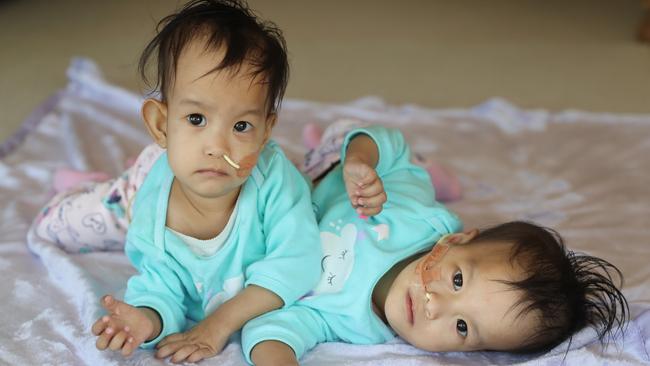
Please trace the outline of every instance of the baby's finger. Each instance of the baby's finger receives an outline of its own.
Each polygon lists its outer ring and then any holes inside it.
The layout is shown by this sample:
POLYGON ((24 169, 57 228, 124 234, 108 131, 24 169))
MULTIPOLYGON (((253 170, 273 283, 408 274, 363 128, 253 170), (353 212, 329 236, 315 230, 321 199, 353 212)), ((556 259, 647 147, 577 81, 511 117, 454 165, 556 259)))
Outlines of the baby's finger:
POLYGON ((112 339, 109 344, 108 348, 114 351, 120 350, 123 346, 126 340, 129 336, 126 332, 122 331, 119 331, 112 339))
POLYGON ((351 163, 353 164, 346 164, 344 167, 344 177, 346 181, 354 182, 356 184, 365 184, 369 183, 376 174, 375 170, 366 164, 351 163))
POLYGON ((356 209, 356 208, 360 206, 358 203, 359 197, 354 195, 350 193, 348 194, 351 206, 356 209))
POLYGON ((127 357, 131 356, 135 348, 136 347, 135 342, 133 337, 129 336, 126 340, 123 347, 121 352, 123 356, 127 357))
POLYGON ((101 300, 101 304, 109 313, 110 314, 119 314, 118 309, 118 305, 119 303, 113 296, 109 295, 105 295, 101 300))
POLYGON ((370 185, 369 186, 365 186, 362 188, 357 188, 355 192, 356 195, 360 197, 371 197, 376 196, 384 192, 384 190, 383 183, 378 179, 370 185))
POLYGON ((163 347, 168 344, 180 341, 184 339, 184 337, 183 333, 174 333, 170 335, 169 335, 164 338, 157 344, 156 348, 160 348, 163 347))
POLYGON ((360 197, 357 201, 358 205, 362 208, 371 208, 380 207, 386 202, 387 198, 386 193, 382 191, 380 194, 370 197, 360 197))
MULTIPOLYGON (((371 187, 376 185, 376 182, 371 185, 371 186, 367 186, 361 187, 351 184, 346 185, 346 189, 351 202, 352 202, 353 206, 358 206, 357 202, 358 198, 360 198, 364 196, 363 192, 368 191, 373 191, 367 189, 371 187)), ((366 195, 369 196, 371 195, 366 195)))
POLYGON ((199 348, 199 349, 193 352, 187 359, 188 363, 189 362, 195 363, 207 358, 214 356, 214 354, 207 348, 199 348))
POLYGON ((114 334, 114 330, 112 328, 108 328, 104 330, 104 332, 99 335, 96 342, 96 348, 100 350, 103 350, 107 348, 114 334))
POLYGON ((356 178, 352 180, 357 186, 362 188, 370 185, 374 183, 379 178, 376 173, 373 169, 369 169, 367 173, 360 177, 354 177, 356 178))
POLYGON ((197 345, 193 344, 187 344, 174 353, 172 357, 171 356, 171 361, 174 363, 180 363, 186 360, 189 355, 190 355, 199 348, 197 345))
POLYGON ((103 316, 94 323, 91 328, 91 332, 96 336, 100 335, 105 329, 109 324, 109 317, 107 316, 103 316))
POLYGON ((378 207, 366 207, 368 208, 361 207, 357 208, 356 211, 359 216, 363 216, 368 217, 374 216, 380 213, 382 209, 382 205, 378 207))
POLYGON ((158 349, 156 353, 156 357, 161 358, 165 358, 175 353, 184 346, 189 344, 181 339, 180 341, 169 341, 165 344, 157 347, 158 349))

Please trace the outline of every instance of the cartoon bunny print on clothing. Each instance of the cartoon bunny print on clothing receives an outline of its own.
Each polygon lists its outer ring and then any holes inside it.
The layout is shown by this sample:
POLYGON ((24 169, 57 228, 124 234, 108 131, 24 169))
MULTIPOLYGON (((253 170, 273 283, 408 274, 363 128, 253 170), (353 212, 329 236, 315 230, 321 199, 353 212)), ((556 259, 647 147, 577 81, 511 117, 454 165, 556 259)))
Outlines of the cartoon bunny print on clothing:
POLYGON ((340 236, 333 233, 324 231, 320 233, 321 243, 323 250, 323 257, 321 261, 321 268, 322 272, 320 281, 313 291, 311 295, 317 295, 323 293, 333 293, 341 290, 353 269, 355 257, 354 246, 357 239, 357 229, 354 224, 346 224, 340 231, 340 236))

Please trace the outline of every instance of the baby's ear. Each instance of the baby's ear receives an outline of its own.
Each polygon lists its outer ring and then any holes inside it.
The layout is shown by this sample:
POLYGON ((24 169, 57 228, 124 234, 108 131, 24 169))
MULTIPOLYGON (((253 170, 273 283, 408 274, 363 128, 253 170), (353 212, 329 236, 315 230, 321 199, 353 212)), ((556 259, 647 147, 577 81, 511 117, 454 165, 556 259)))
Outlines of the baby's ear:
POLYGON ((163 148, 166 148, 167 142, 167 108, 166 104, 155 99, 149 98, 144 101, 141 113, 148 131, 156 143, 163 148))
POLYGON ((460 245, 469 243, 472 240, 478 235, 479 231, 478 229, 472 229, 467 231, 459 233, 450 234, 445 237, 445 243, 452 245, 460 245))

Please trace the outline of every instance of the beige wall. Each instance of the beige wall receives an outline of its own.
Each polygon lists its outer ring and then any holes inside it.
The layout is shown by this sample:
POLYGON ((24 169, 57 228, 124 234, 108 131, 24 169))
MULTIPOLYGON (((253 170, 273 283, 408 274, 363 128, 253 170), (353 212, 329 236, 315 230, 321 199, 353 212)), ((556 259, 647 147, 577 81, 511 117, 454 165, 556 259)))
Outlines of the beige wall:
MULTIPOLYGON (((251 0, 250 5, 264 16, 276 22, 284 31, 289 46, 292 71, 287 97, 340 102, 371 94, 380 95, 392 103, 415 103, 432 107, 464 107, 474 105, 492 96, 502 96, 522 106, 553 109, 577 108, 597 111, 650 113, 650 46, 637 43, 633 37, 643 12, 638 0, 513 0, 349 1, 251 0)), ((28 113, 52 92, 66 84, 65 69, 71 56, 82 55, 97 60, 110 81, 132 89, 139 88, 135 67, 139 53, 153 33, 155 22, 176 7, 178 2, 169 0, 73 1, 0 0, 0 141, 12 133, 28 113)))

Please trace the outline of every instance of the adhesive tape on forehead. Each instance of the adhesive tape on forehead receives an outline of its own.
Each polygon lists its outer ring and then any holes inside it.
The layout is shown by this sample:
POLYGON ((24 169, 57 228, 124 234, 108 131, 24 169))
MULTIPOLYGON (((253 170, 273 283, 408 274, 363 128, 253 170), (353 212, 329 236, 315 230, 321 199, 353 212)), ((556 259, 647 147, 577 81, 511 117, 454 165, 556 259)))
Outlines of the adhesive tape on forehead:
POLYGON ((231 159, 227 154, 223 154, 223 157, 229 165, 236 169, 240 169, 240 166, 231 159))

